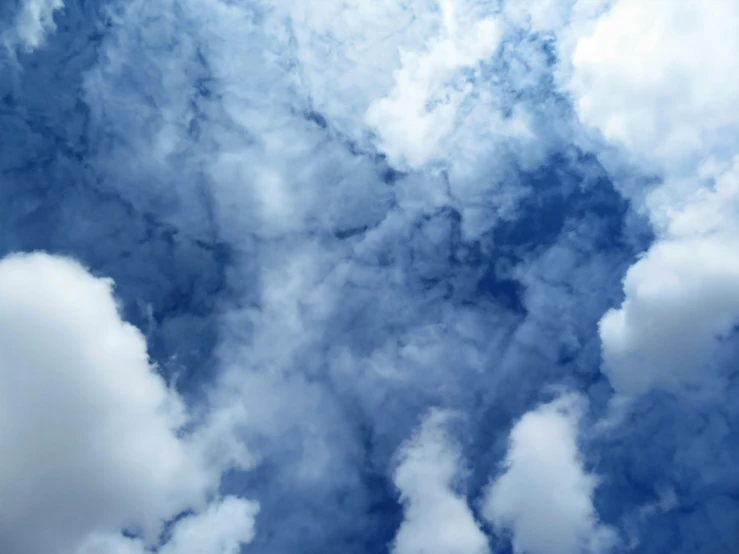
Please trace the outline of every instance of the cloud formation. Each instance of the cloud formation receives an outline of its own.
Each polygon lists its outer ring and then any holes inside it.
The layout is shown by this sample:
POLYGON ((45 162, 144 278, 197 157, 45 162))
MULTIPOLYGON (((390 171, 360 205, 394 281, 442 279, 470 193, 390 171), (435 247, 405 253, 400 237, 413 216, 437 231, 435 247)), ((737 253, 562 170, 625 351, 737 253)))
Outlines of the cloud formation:
POLYGON ((54 17, 54 13, 64 8, 64 0, 24 0, 19 3, 13 24, 0 35, 6 47, 13 48, 20 48, 30 52, 42 45, 47 34, 53 32, 56 28, 54 17))
POLYGON ((460 105, 473 89, 469 74, 461 81, 459 73, 465 69, 479 73, 479 64, 492 58, 500 43, 500 26, 494 18, 477 18, 471 6, 464 4, 457 6, 455 2, 442 1, 439 7, 441 12, 440 33, 430 40, 423 52, 401 51, 401 66, 394 74, 395 84, 386 97, 375 101, 368 108, 366 119, 371 128, 375 129, 380 139, 380 150, 388 155, 390 162, 399 167, 415 168, 441 156, 438 145, 455 126, 460 105))
POLYGON ((730 3, 611 0, 461 1, 67 0, 63 9, 39 2, 0 7, 0 30, 14 44, 0 53, 0 198, 0 250, 4 272, 29 288, 6 285, 8 336, 35 337, 0 344, 33 371, 19 374, 7 360, 9 431, 0 446, 20 453, 1 462, 62 493, 47 507, 41 488, 27 496, 6 484, 18 508, 0 513, 10 541, 32 554, 109 552, 183 554, 194 548, 221 553, 328 552, 561 552, 623 550, 683 553, 732 551, 739 522, 734 359, 737 353, 736 225, 736 11, 730 3), (49 412, 37 408, 39 394, 61 415, 46 432, 49 412), (551 392, 563 386, 574 393, 553 402, 551 392), (49 534, 35 533, 28 521, 45 522, 49 534), (43 351, 34 327, 47 329, 43 351), (33 24, 19 24, 27 6, 33 24), (36 454, 57 451, 58 462, 36 454), (89 447, 89 436, 108 447, 89 447))
MULTIPOLYGON (((188 516, 176 522, 166 541, 156 551, 161 554, 195 554, 205 552, 216 554, 236 554, 241 551, 241 546, 247 544, 253 539, 254 533, 253 521, 258 510, 255 504, 230 496, 218 502, 210 504, 206 510, 196 515, 188 516)), ((150 551, 142 540, 128 538, 121 535, 92 535, 76 550, 74 554, 93 554, 103 552, 110 554, 144 554, 150 551)))
POLYGON ((598 478, 584 470, 578 446, 578 428, 583 407, 581 398, 569 394, 525 414, 514 426, 510 434, 509 449, 505 459, 503 472, 486 491, 483 514, 498 528, 511 531, 514 552, 534 554, 563 554, 577 552, 599 553, 609 551, 615 539, 613 531, 600 524, 592 501, 598 478))
MULTIPOLYGON (((144 544, 157 544, 164 522, 185 511, 201 512, 218 488, 221 471, 228 468, 208 465, 199 445, 181 432, 188 419, 183 403, 151 366, 141 332, 120 319, 110 279, 96 278, 72 260, 40 253, 7 257, 0 262, 0 383, 1 396, 0 439, 4 453, 0 467, 0 490, 6 503, 0 522, 3 551, 31 554, 46 551, 74 554, 95 533, 116 533, 126 528, 141 536, 144 544)), ((178 535, 196 533, 208 541, 248 541, 253 518, 256 508, 251 502, 232 498, 204 517, 219 520, 235 510, 246 517, 228 523, 225 529, 238 538, 207 536, 220 531, 219 526, 207 527, 198 519, 180 521, 167 547, 171 552, 183 552, 178 535)))
POLYGON ((447 435, 446 426, 454 414, 436 411, 428 414, 413 438, 402 445, 399 454, 399 464, 394 474, 394 481, 399 490, 406 514, 395 538, 392 551, 396 554, 419 554, 432 551, 441 554, 487 554, 489 550, 486 538, 463 496, 457 490, 464 470, 460 454, 447 435))
POLYGON ((734 4, 720 2, 706 10, 685 2, 655 2, 650 4, 621 0, 597 20, 591 35, 580 38, 572 54, 573 71, 570 86, 580 121, 597 129, 604 139, 622 150, 629 161, 657 174, 664 182, 652 192, 633 191, 657 231, 658 241, 627 273, 624 283, 625 301, 620 310, 607 313, 600 325, 605 365, 614 386, 623 393, 642 392, 653 385, 673 386, 681 381, 695 382, 704 373, 719 339, 730 332, 739 315, 735 299, 736 215, 735 168, 739 124, 729 109, 739 98, 738 34, 739 11, 734 4), (710 45, 720 42, 724 46, 717 50, 710 45))
POLYGON ((630 155, 669 173, 692 169, 706 155, 723 155, 725 146, 737 146, 731 132, 739 122, 729 108, 739 99, 738 61, 735 54, 739 46, 736 30, 739 23, 739 9, 734 3, 716 2, 702 7, 691 2, 662 0, 645 4, 636 0, 619 0, 597 20, 592 33, 579 39, 572 54, 573 71, 570 86, 579 118, 587 125, 597 128, 605 139, 626 149, 630 155))

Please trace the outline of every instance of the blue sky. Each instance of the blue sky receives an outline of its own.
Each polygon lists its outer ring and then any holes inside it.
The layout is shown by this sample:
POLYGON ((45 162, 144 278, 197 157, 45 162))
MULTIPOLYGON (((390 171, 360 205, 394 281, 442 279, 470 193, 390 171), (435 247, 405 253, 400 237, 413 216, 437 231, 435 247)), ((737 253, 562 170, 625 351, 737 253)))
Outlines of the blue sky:
POLYGON ((721 553, 739 549, 739 412, 736 407, 739 291, 739 5, 724 0, 373 0, 17 0, 0 6, 0 535, 0 551, 12 554, 270 554, 287 553, 492 554, 721 553))

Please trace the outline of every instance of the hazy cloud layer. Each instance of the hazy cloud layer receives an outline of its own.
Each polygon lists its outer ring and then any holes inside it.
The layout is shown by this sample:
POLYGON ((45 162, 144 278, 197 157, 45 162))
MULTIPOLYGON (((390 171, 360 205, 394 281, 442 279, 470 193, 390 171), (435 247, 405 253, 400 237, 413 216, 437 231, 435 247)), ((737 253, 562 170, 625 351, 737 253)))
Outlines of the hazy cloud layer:
POLYGON ((56 28, 54 20, 55 12, 64 8, 64 0, 22 0, 16 3, 14 17, 10 22, 4 22, 7 26, 3 25, 0 29, 5 28, 1 35, 5 47, 10 49, 19 48, 28 51, 32 50, 43 44, 47 34, 53 32, 56 28))

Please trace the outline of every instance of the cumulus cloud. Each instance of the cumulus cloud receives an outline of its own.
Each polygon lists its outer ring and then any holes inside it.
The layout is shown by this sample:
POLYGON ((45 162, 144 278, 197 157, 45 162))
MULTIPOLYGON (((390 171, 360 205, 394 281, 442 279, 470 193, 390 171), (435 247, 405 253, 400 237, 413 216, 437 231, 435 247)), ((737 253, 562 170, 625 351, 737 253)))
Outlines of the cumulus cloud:
POLYGON ((500 44, 501 30, 497 21, 491 17, 476 18, 471 6, 446 0, 441 0, 441 18, 439 35, 430 40, 423 52, 401 51, 401 66, 395 73, 395 84, 387 97, 377 100, 370 105, 366 116, 367 122, 379 135, 380 149, 387 154, 390 161, 400 167, 415 168, 439 156, 439 142, 454 129, 460 105, 465 96, 471 94, 475 77, 460 75, 462 69, 474 70, 480 79, 478 64, 490 59, 500 44))
POLYGON ((598 522, 598 515, 593 505, 593 495, 598 483, 597 478, 584 469, 578 446, 578 429, 582 408, 582 399, 575 396, 565 396, 525 414, 513 427, 503 472, 489 487, 484 498, 483 514, 499 529, 511 531, 514 552, 533 554, 570 554, 578 552, 606 552, 613 543, 614 536, 612 531, 598 522))
POLYGON ((26 50, 33 50, 42 45, 47 35, 55 30, 54 13, 64 8, 64 0, 24 0, 20 3, 13 27, 5 31, 2 35, 3 42, 9 47, 20 47, 26 50))
POLYGON ((185 511, 211 510, 177 523, 172 540, 160 552, 187 552, 181 542, 192 534, 211 544, 248 542, 256 506, 242 499, 228 499, 208 509, 207 500, 217 493, 221 472, 232 463, 227 459, 220 466, 207 463, 199 443, 181 432, 189 417, 182 401, 149 363, 145 339, 137 329, 121 320, 110 280, 95 277, 71 259, 37 253, 12 255, 0 261, 0 442, 4 454, 0 463, 0 490, 5 507, 0 513, 0 542, 3 551, 21 554, 90 552, 84 544, 96 534, 114 534, 125 529, 138 534, 146 546, 158 543, 163 523, 185 511))
POLYGON ((723 340, 728 337, 739 319, 739 266, 736 261, 739 250, 737 216, 739 212, 738 165, 736 161, 726 170, 713 168, 707 175, 699 173, 694 176, 697 186, 690 187, 684 182, 668 183, 647 198, 651 218, 661 237, 629 270, 624 280, 625 301, 619 309, 608 311, 600 323, 605 369, 616 389, 626 394, 644 392, 652 386, 677 387, 682 383, 698 384, 711 374, 712 356, 723 340))
POLYGON ((425 419, 413 438, 403 444, 399 452, 399 465, 394 474, 394 483, 398 487, 404 507, 404 520, 399 529, 392 546, 394 554, 420 554, 431 552, 442 554, 485 554, 489 552, 487 540, 465 499, 456 489, 460 484, 464 469, 461 455, 448 435, 446 427, 453 414, 442 411, 433 411, 425 419))
POLYGON ((682 383, 697 384, 706 379, 712 353, 721 339, 730 333, 739 318, 739 266, 737 259, 739 245, 735 239, 727 241, 699 239, 662 241, 650 249, 647 255, 630 268, 624 282, 624 289, 627 299, 618 310, 610 310, 600 322, 605 369, 615 389, 627 395, 643 392, 653 386, 676 388, 682 383))
POLYGON ((739 119, 731 108, 739 101, 739 14, 737 3, 718 1, 701 3, 661 0, 646 3, 635 0, 619 0, 598 19, 591 35, 582 37, 577 43, 572 54, 573 75, 570 86, 581 121, 598 129, 607 140, 628 150, 631 155, 668 173, 696 163, 696 157, 719 152, 727 146, 737 146, 734 130, 739 119))
POLYGON ((735 170, 731 161, 739 149, 739 121, 731 107, 739 101, 739 8, 733 3, 643 2, 620 0, 601 16, 590 34, 580 38, 573 51, 571 89, 580 121, 598 130, 606 141, 619 148, 628 162, 659 175, 664 183, 651 192, 627 190, 650 218, 659 240, 628 272, 624 281, 625 300, 620 309, 607 312, 600 324, 605 369, 617 391, 629 394, 643 392, 653 386, 673 387, 683 382, 696 382, 704 372, 719 339, 730 332, 739 314, 735 282, 737 273, 736 208, 735 170))
POLYGON ((541 43, 523 38, 515 28, 512 33, 494 6, 485 3, 413 0, 406 2, 321 2, 320 7, 292 1, 278 3, 289 15, 295 40, 295 62, 300 64, 300 80, 309 96, 311 108, 318 110, 328 127, 346 136, 363 150, 381 153, 395 169, 423 176, 420 198, 430 210, 439 198, 463 212, 464 239, 474 240, 512 212, 527 188, 517 186, 515 168, 534 169, 543 163, 552 146, 552 135, 534 112, 545 112, 547 121, 564 119, 551 105, 537 105, 536 98, 549 75, 541 43))

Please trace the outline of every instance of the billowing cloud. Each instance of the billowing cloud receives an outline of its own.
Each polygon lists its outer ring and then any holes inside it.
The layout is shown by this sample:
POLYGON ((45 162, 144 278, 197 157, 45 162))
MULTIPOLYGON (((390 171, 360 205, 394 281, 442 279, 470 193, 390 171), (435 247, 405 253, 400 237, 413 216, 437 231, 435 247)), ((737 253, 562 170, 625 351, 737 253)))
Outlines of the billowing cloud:
MULTIPOLYGON (((652 220, 660 232, 660 240, 629 269, 623 282, 626 299, 620 309, 608 311, 600 323, 605 368, 616 390, 627 394, 643 392, 651 386, 675 387, 683 383, 698 384, 711 374, 712 357, 723 340, 731 334, 739 318, 739 299, 737 254, 738 250, 736 217, 739 212, 736 163, 729 169, 707 177, 709 183, 693 190, 675 192, 669 183, 649 197, 652 220)), ((697 174, 693 179, 702 180, 697 174)))
POLYGON ((597 128, 608 141, 623 147, 633 156, 668 173, 690 167, 707 154, 720 154, 728 146, 736 146, 735 129, 739 121, 731 108, 739 99, 739 58, 735 55, 739 48, 739 6, 732 2, 719 1, 697 4, 692 2, 660 0, 646 3, 635 0, 619 0, 599 18, 592 32, 578 41, 572 54, 573 72, 571 86, 578 115, 584 123, 597 128))
POLYGON ((395 84, 388 96, 372 103, 367 112, 367 122, 377 133, 380 139, 380 149, 387 154, 391 162, 401 167, 417 167, 440 156, 438 148, 441 141, 455 126, 461 102, 474 89, 469 76, 462 78, 461 71, 465 69, 473 71, 479 80, 479 63, 490 60, 500 44, 500 26, 493 17, 477 18, 470 6, 445 0, 440 1, 441 17, 441 34, 431 39, 423 52, 401 51, 401 66, 395 73, 395 84))
POLYGON ((682 383, 698 385, 710 375, 711 355, 722 340, 730 334, 739 317, 739 265, 734 253, 739 252, 736 238, 728 240, 698 238, 680 241, 666 240, 651 248, 645 257, 630 268, 624 282, 624 289, 627 299, 619 310, 609 311, 601 321, 600 325, 606 371, 614 387, 625 394, 644 392, 651 386, 674 388, 682 383))
POLYGON ((404 507, 404 520, 393 543, 394 554, 419 554, 430 552, 441 554, 487 554, 489 550, 486 538, 469 507, 465 498, 456 490, 462 483, 464 467, 461 455, 449 437, 446 427, 453 414, 437 411, 428 414, 414 437, 402 445, 399 454, 399 465, 394 474, 394 481, 399 490, 404 507))
POLYGON ((646 211, 658 235, 658 242, 628 271, 624 283, 625 301, 621 308, 607 313, 600 325, 605 367, 615 387, 623 393, 643 392, 653 385, 674 386, 682 382, 696 382, 705 373, 719 340, 731 331, 739 315, 736 283, 737 267, 736 217, 737 198, 732 160, 739 150, 739 124, 730 107, 739 100, 739 32, 739 8, 732 3, 696 4, 685 2, 640 2, 621 0, 599 18, 591 33, 578 41, 572 54, 573 77, 570 86, 580 120, 598 130, 606 141, 621 149, 628 162, 656 173, 664 183, 650 192, 624 188, 646 211))
POLYGON ((600 523, 592 501, 598 478, 585 470, 578 447, 578 430, 583 400, 574 396, 565 396, 525 414, 514 426, 510 434, 509 449, 505 459, 503 472, 488 488, 484 502, 484 516, 500 529, 511 531, 514 552, 532 554, 567 554, 579 552, 605 552, 613 545, 614 533, 600 523))
POLYGON ((168 547, 174 553, 184 552, 180 535, 196 534, 204 541, 237 543, 248 541, 255 511, 253 503, 233 498, 214 508, 207 508, 207 499, 217 492, 221 473, 232 463, 227 458, 222 466, 208 464, 200 446, 181 432, 188 419, 185 405, 149 363, 145 340, 136 328, 120 320, 111 280, 94 277, 74 261, 39 253, 6 257, 0 263, 0 442, 4 453, 0 465, 0 490, 6 506, 0 513, 0 540, 3 551, 27 554, 46 552, 72 553, 95 533, 119 533, 125 529, 140 535, 146 545, 158 543, 163 523, 183 512, 215 509, 214 513, 179 522, 168 547), (219 536, 219 525, 210 526, 198 519, 204 517, 221 521, 221 516, 232 519, 220 525, 232 535, 219 536), (234 518, 234 511, 244 517, 234 518))

